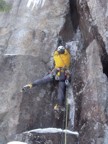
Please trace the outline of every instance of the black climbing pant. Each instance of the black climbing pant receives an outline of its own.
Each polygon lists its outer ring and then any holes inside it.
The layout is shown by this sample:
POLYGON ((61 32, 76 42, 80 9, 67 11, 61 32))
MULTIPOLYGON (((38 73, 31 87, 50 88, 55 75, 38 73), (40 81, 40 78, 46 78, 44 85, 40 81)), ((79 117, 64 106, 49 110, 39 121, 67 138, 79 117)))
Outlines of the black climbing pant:
POLYGON ((37 85, 45 84, 49 82, 52 82, 53 81, 53 77, 52 74, 49 74, 40 79, 33 82, 32 85, 33 87, 37 85))
POLYGON ((58 90, 57 99, 57 103, 61 106, 63 106, 64 101, 65 97, 66 86, 65 83, 65 73, 63 72, 61 72, 58 80, 54 79, 55 78, 51 75, 53 74, 49 74, 45 76, 41 79, 34 81, 32 84, 33 87, 37 85, 45 84, 51 82, 55 81, 54 80, 58 82, 58 90))
POLYGON ((58 92, 57 101, 60 106, 63 106, 64 105, 65 95, 66 86, 64 81, 59 81, 58 84, 58 92))

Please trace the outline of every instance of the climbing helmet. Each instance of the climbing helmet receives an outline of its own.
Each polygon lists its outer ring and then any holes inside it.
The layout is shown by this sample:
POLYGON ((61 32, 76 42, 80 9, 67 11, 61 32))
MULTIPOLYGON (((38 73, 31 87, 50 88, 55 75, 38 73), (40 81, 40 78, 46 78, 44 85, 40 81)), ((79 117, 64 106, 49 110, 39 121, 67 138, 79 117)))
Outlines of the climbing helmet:
POLYGON ((59 53, 60 54, 64 54, 65 50, 65 47, 63 46, 59 46, 57 49, 57 50, 59 53))

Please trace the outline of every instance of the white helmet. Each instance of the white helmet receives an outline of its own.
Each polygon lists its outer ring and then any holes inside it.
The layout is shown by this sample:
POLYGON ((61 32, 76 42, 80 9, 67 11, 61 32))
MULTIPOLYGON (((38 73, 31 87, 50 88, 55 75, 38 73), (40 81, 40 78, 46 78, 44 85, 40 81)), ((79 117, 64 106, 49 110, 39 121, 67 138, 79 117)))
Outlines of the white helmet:
POLYGON ((57 49, 57 51, 60 51, 65 50, 64 46, 59 46, 57 49))

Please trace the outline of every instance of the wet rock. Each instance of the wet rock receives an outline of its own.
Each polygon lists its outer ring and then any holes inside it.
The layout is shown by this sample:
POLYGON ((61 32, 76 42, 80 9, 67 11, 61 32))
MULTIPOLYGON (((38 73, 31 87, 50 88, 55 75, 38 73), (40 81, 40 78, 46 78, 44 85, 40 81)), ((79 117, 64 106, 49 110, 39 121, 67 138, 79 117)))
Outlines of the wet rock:
POLYGON ((77 104, 79 104, 78 109, 79 109, 77 113, 77 119, 79 119, 78 124, 77 122, 80 132, 80 141, 82 144, 89 143, 98 143, 102 144, 104 140, 104 133, 106 121, 106 116, 105 111, 108 89, 108 83, 107 78, 105 74, 103 74, 102 64, 101 62, 101 58, 99 54, 99 46, 96 41, 97 40, 93 40, 87 48, 86 50, 85 57, 86 59, 85 62, 83 58, 82 57, 84 63, 83 64, 80 59, 80 76, 81 83, 76 86, 77 88, 78 93, 76 93, 76 99, 78 100, 77 104))

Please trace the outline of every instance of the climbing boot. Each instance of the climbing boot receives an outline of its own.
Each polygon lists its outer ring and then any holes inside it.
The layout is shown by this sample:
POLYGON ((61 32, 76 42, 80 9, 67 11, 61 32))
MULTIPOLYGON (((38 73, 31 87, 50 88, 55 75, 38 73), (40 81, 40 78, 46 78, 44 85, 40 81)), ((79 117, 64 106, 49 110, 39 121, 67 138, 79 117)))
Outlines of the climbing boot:
POLYGON ((55 118, 59 119, 61 114, 61 113, 65 111, 65 108, 64 107, 57 104, 54 106, 54 110, 55 118))
POLYGON ((22 89, 23 92, 26 92, 27 90, 32 88, 32 84, 29 84, 25 85, 22 89))
POLYGON ((59 119, 60 117, 60 112, 59 105, 57 103, 54 107, 54 114, 56 119, 59 119))

